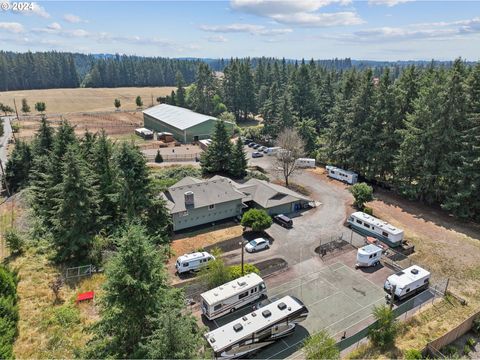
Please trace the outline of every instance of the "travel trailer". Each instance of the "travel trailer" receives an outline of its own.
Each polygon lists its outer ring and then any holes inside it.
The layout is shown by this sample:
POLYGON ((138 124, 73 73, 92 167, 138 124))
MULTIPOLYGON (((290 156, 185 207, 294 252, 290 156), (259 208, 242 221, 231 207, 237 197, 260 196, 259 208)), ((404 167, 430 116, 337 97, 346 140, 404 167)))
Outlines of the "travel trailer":
POLYGON ((335 167, 327 164, 326 168, 328 176, 330 177, 352 185, 358 182, 358 174, 354 172, 335 167))
POLYGON ((262 278, 258 275, 254 273, 251 273, 215 288, 201 294, 201 305, 203 314, 210 320, 220 317, 233 311, 262 297, 266 297, 266 286, 262 278))
POLYGON ((402 245, 404 235, 404 231, 393 226, 393 225, 362 212, 356 212, 351 214, 347 221, 350 227, 360 233, 365 235, 374 237, 392 247, 397 247, 402 245))
POLYGON ((306 319, 309 312, 305 305, 297 298, 290 296, 284 297, 212 331, 207 333, 205 337, 208 343, 212 348, 214 352, 214 358, 219 359, 223 359, 246 358, 254 353, 284 337, 293 333, 296 327, 296 324, 306 319))
POLYGON ((315 168, 315 159, 311 158, 299 158, 295 160, 295 162, 296 166, 300 168, 315 168))
POLYGON ((410 267, 388 277, 384 285, 384 289, 387 293, 386 297, 388 301, 391 299, 392 287, 395 287, 394 296, 394 300, 402 300, 428 289, 431 274, 426 270, 416 265, 410 267))
POLYGON ((178 256, 175 266, 179 274, 192 271, 197 271, 211 260, 215 260, 215 257, 207 252, 194 252, 196 253, 186 254, 179 257, 178 256))
POLYGON ((377 246, 373 244, 369 244, 358 249, 356 259, 356 268, 361 267, 373 267, 377 266, 380 262, 381 257, 383 250, 382 248, 377 246))

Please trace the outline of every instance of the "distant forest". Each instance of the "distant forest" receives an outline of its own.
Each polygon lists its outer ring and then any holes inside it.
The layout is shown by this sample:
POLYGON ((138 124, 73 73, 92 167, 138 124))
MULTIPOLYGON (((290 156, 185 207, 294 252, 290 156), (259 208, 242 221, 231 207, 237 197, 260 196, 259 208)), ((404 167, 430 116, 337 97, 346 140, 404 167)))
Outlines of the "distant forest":
MULTIPOLYGON (((56 52, 35 52, 19 53, 0 51, 0 91, 35 89, 87 87, 130 87, 153 86, 175 86, 178 73, 182 75, 184 83, 191 84, 196 80, 199 62, 206 63, 214 71, 222 71, 231 63, 233 59, 216 59, 182 58, 177 59, 104 54, 89 55, 76 53, 56 52)), ((404 62, 384 62, 355 60, 347 59, 317 60, 313 61, 316 65, 328 70, 344 71, 353 68, 362 69, 371 68, 375 76, 381 74, 384 68, 390 68, 394 77, 398 77, 402 70, 406 66, 414 64, 420 67, 429 66, 429 62, 422 61, 404 62)), ((260 63, 265 65, 281 61, 289 65, 298 65, 300 61, 289 59, 280 60, 272 58, 252 58, 248 60, 252 68, 256 69, 260 63)), ((435 64, 450 67, 452 62, 440 62, 435 64)))

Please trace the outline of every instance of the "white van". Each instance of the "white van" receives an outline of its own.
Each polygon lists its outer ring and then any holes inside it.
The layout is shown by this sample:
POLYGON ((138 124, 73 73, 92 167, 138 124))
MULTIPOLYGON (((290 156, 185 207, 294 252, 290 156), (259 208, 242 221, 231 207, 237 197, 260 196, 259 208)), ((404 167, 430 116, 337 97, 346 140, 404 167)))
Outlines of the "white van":
POLYGON ((392 287, 395 287, 394 296, 395 300, 401 300, 423 291, 429 288, 430 272, 416 265, 414 265, 388 277, 384 285, 384 289, 387 293, 386 297, 389 301, 391 298, 392 287))
POLYGON ((296 166, 300 168, 315 168, 315 159, 311 158, 299 158, 295 160, 295 162, 296 166))
POLYGON ((187 254, 180 256, 177 260, 175 265, 176 269, 179 274, 192 271, 197 271, 206 264, 210 261, 215 260, 215 257, 207 252, 194 252, 196 253, 187 254))
POLYGON ((279 147, 269 147, 263 150, 263 152, 267 155, 273 155, 277 153, 279 149, 282 149, 279 147))
POLYGON ((358 249, 357 251, 356 264, 356 268, 361 267, 373 267, 377 266, 380 262, 381 257, 383 250, 382 248, 377 246, 373 244, 370 244, 365 246, 358 249))

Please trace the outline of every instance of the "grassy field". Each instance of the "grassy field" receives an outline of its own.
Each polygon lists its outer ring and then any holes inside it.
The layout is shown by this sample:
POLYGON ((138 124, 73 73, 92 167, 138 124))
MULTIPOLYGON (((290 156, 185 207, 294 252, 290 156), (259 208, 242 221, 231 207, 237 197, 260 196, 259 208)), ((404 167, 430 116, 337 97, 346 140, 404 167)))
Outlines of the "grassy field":
POLYGON ((31 108, 32 113, 35 113, 34 104, 39 101, 46 102, 47 113, 63 113, 78 112, 101 111, 111 111, 115 110, 113 103, 115 98, 120 99, 122 105, 121 110, 132 110, 136 109, 135 99, 138 95, 142 97, 145 106, 151 106, 153 95, 153 104, 156 104, 156 97, 169 95, 175 87, 145 87, 140 88, 128 87, 124 88, 86 88, 64 89, 24 90, 0 92, 0 102, 12 106, 15 98, 19 112, 21 107, 21 99, 26 98, 31 108))

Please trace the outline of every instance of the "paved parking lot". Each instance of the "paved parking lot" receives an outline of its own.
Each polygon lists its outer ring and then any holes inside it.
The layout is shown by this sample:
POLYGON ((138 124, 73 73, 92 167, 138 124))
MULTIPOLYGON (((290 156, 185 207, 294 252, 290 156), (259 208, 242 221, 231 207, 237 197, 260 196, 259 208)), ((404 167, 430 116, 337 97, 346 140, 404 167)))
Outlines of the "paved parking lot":
MULTIPOLYGON (((288 269, 287 271, 271 277, 266 280, 269 299, 292 295, 302 300, 309 310, 309 317, 297 326, 295 333, 277 342, 255 355, 258 359, 281 358, 287 358, 297 351, 306 337, 322 329, 328 329, 331 334, 336 334, 369 318, 372 311, 373 306, 385 303, 385 294, 382 288, 385 278, 393 272, 389 269, 380 267, 375 271, 354 270, 353 266, 356 252, 352 250, 337 257, 340 261, 332 258, 332 263, 324 262, 319 257, 311 258, 288 269)), ((206 324, 212 328, 223 325, 252 311, 252 307, 248 307, 206 324)))

